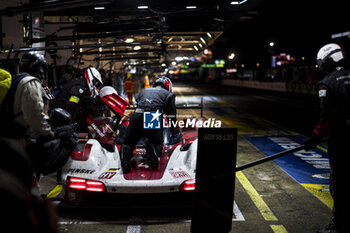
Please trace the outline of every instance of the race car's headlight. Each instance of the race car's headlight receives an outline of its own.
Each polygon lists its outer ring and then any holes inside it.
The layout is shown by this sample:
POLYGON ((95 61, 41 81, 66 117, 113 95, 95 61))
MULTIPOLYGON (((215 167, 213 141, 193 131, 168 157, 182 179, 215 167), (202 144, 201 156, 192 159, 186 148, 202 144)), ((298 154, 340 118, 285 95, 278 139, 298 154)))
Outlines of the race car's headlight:
POLYGON ((194 179, 190 179, 192 180, 187 180, 182 183, 180 187, 180 190, 183 191, 193 191, 195 190, 195 186, 196 180, 194 179))
POLYGON ((72 189, 82 190, 96 192, 105 192, 106 190, 106 189, 103 183, 99 181, 91 180, 83 179, 85 178, 68 177, 67 182, 67 186, 72 189))

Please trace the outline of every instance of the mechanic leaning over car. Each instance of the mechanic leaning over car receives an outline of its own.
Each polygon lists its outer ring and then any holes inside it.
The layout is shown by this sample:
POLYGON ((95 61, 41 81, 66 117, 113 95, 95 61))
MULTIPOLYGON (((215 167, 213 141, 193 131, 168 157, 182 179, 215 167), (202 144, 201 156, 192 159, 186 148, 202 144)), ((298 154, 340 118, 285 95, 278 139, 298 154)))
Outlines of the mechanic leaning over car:
POLYGON ((98 98, 99 90, 103 85, 100 73, 93 67, 89 67, 84 70, 83 75, 75 78, 69 82, 64 85, 58 95, 55 99, 50 107, 52 109, 59 107, 67 110, 71 114, 74 121, 78 123, 79 127, 78 132, 82 132, 86 131, 86 119, 87 115, 91 113, 95 109, 98 102, 98 98))
POLYGON ((305 143, 306 149, 309 150, 314 148, 321 142, 322 138, 329 136, 328 147, 328 152, 331 172, 330 175, 330 183, 331 193, 334 202, 333 213, 333 222, 329 226, 322 230, 318 231, 319 233, 332 232, 349 232, 347 224, 346 216, 349 210, 348 189, 348 164, 350 152, 350 71, 344 67, 346 63, 343 49, 337 44, 332 43, 324 46, 320 49, 317 55, 317 60, 318 66, 325 75, 325 78, 318 83, 318 90, 320 106, 320 119, 319 123, 315 128, 312 135, 305 143))
MULTIPOLYGON (((137 107, 135 111, 131 116, 121 149, 121 161, 124 174, 125 173, 129 173, 131 166, 130 161, 135 147, 137 143, 141 138, 145 137, 148 141, 146 144, 146 155, 149 160, 151 169, 157 171, 159 162, 158 157, 162 153, 163 139, 162 125, 160 129, 144 129, 143 120, 143 113, 146 111, 165 113, 167 117, 171 117, 173 121, 176 120, 176 115, 175 96, 172 92, 172 83, 170 79, 164 76, 162 76, 155 81, 153 87, 144 89, 144 90, 136 95, 135 99, 137 103, 137 107)), ((173 135, 177 134, 176 129, 172 128, 173 135)), ((161 114, 161 120, 163 119, 161 114)))

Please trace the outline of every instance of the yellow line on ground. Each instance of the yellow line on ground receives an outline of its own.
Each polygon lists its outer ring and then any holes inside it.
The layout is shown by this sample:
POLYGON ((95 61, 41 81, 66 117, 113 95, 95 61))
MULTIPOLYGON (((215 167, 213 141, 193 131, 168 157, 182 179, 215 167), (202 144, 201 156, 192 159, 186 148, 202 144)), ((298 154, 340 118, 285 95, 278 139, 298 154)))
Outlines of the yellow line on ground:
POLYGON ((266 221, 278 221, 277 217, 275 216, 271 210, 264 201, 252 185, 246 177, 241 171, 237 172, 236 171, 236 176, 239 181, 242 185, 245 190, 252 200, 266 221))
POLYGON ((273 231, 273 232, 278 233, 287 233, 287 232, 286 228, 282 225, 270 225, 270 226, 273 231))
POLYGON ((56 187, 50 191, 47 195, 47 198, 54 198, 58 196, 62 191, 63 188, 62 185, 56 185, 56 187))
POLYGON ((328 153, 328 150, 327 149, 322 147, 318 145, 317 148, 327 153, 328 153))
POLYGON ((331 209, 333 208, 333 199, 330 193, 329 188, 331 186, 327 185, 317 184, 310 184, 302 183, 301 185, 304 187, 324 203, 331 209))

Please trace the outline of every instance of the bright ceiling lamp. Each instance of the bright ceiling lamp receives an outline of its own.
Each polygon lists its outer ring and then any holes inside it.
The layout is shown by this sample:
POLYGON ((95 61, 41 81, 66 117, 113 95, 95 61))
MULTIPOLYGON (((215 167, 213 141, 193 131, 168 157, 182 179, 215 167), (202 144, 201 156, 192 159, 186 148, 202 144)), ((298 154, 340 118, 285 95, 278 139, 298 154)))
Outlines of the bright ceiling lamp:
POLYGON ((134 48, 132 49, 136 51, 141 49, 141 46, 138 45, 134 47, 134 48))
POLYGON ((127 38, 123 41, 126 43, 130 43, 134 42, 134 39, 132 38, 127 38))
POLYGON ((144 5, 141 5, 136 7, 139 9, 148 9, 148 6, 144 5))
POLYGON ((236 1, 231 1, 231 5, 240 5, 248 1, 246 0, 234 0, 236 1))
POLYGON ((183 61, 183 57, 175 57, 175 61, 179 62, 182 61, 183 61))
POLYGON ((196 9, 198 7, 196 6, 186 6, 186 9, 196 9))

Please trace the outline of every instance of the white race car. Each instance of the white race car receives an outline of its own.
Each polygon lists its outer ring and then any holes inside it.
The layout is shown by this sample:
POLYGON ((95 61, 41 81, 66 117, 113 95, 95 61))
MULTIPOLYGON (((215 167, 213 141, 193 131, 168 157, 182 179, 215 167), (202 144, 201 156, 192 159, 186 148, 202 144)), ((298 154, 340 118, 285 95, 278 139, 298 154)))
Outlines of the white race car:
MULTIPOLYGON (((143 155, 147 153, 141 140, 134 151, 133 164, 130 173, 123 173, 119 151, 123 135, 128 124, 128 116, 121 120, 116 134, 113 130, 113 122, 110 117, 95 119, 88 117, 88 122, 95 132, 95 137, 91 138, 80 139, 78 146, 62 169, 62 179, 64 186, 64 195, 65 203, 71 205, 79 205, 102 204, 123 206, 127 205, 138 206, 159 204, 188 205, 192 203, 192 198, 195 187, 195 176, 197 149, 197 131, 196 127, 183 128, 177 138, 173 139, 169 129, 163 129, 164 135, 164 142, 162 154, 159 158, 159 165, 158 170, 151 170, 147 160, 143 155)), ((101 98, 117 116, 123 114, 127 106, 127 102, 117 95, 115 91, 110 88, 101 90, 101 98)))

